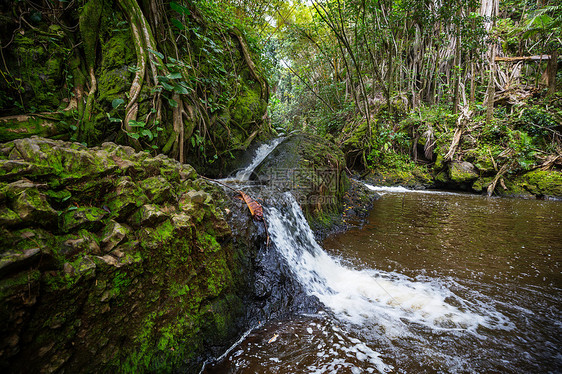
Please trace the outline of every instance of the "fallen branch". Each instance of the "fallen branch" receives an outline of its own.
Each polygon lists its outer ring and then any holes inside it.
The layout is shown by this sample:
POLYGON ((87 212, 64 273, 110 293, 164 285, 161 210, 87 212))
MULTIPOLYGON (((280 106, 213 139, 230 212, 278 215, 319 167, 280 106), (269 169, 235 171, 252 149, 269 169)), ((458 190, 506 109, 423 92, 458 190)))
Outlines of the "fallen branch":
MULTIPOLYGON (((490 196, 492 195, 495 189, 498 182, 502 177, 510 168, 509 164, 504 164, 496 175, 493 180, 487 188, 487 195, 490 196)), ((502 184, 504 187, 505 189, 505 184, 502 184)))
POLYGON ((526 60, 535 61, 543 61, 550 60, 551 56, 549 55, 536 55, 534 56, 530 56, 510 57, 495 57, 495 61, 498 62, 503 62, 522 61, 528 61, 526 60))

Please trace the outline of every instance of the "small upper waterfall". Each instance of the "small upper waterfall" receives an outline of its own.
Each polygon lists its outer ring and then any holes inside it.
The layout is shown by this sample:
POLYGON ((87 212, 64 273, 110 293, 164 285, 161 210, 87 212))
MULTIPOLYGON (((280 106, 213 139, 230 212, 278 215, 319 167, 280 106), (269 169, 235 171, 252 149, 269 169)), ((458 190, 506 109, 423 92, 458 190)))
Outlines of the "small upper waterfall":
POLYGON ((248 181, 255 168, 259 166, 272 151, 282 142, 287 138, 283 137, 275 138, 275 139, 268 143, 265 143, 258 147, 256 151, 250 164, 243 169, 237 171, 236 175, 233 177, 226 178, 222 180, 223 182, 236 181, 248 181))

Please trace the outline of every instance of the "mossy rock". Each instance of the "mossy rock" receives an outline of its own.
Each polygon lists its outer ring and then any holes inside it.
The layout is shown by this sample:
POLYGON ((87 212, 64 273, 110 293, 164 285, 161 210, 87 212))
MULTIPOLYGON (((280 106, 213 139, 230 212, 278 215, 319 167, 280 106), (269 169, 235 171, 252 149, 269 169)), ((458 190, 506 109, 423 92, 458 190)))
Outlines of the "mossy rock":
POLYGON ((0 367, 9 367, 14 372, 61 370, 72 372, 106 371, 111 372, 170 372, 187 367, 184 371, 195 371, 209 354, 226 348, 236 340, 245 314, 243 298, 250 261, 247 248, 235 240, 222 212, 223 191, 198 178, 191 167, 162 156, 155 157, 113 144, 90 149, 78 144, 38 138, 29 138, 0 145, 3 167, 0 182, 0 300, 1 326, 11 342, 0 341, 0 367), (23 202, 34 208, 25 215, 23 202), (134 223, 136 229, 130 230, 126 222, 134 223))
POLYGON ((104 225, 104 219, 108 213, 103 209, 95 207, 73 207, 76 209, 69 209, 65 212, 61 214, 60 223, 60 227, 61 231, 67 233, 73 231, 77 231, 81 229, 85 229, 89 231, 99 231, 104 225))
POLYGON ((26 112, 54 111, 60 106, 63 95, 60 89, 64 82, 64 62, 69 52, 64 46, 63 39, 64 33, 60 28, 43 32, 36 30, 28 30, 24 33, 20 32, 15 33, 10 48, 4 52, 4 62, 10 66, 12 74, 8 78, 12 83, 7 86, 4 78, 0 84, 0 88, 5 92, 12 95, 8 106, 3 106, 1 112, 12 114, 20 114, 22 109, 26 112), (13 86, 18 86, 17 92, 13 86))
POLYGON ((260 181, 280 190, 290 190, 296 197, 308 218, 312 221, 328 213, 340 212, 342 208, 342 202, 343 196, 348 186, 347 176, 344 171, 346 163, 343 153, 337 146, 321 137, 309 134, 299 134, 290 137, 277 146, 273 152, 255 169, 255 174, 260 181))
POLYGON ((140 187, 148 198, 148 201, 155 204, 161 204, 171 200, 175 195, 171 185, 164 177, 158 176, 150 177, 140 182, 140 187))
POLYGON ((562 197, 562 172, 556 170, 546 171, 538 169, 524 174, 514 179, 514 183, 534 195, 541 196, 545 196, 562 197))
MULTIPOLYGON (((38 189, 38 185, 28 181, 20 180, 9 184, 3 188, 3 192, 8 200, 8 203, 12 211, 18 215, 22 223, 27 223, 38 222, 43 226, 49 226, 56 222, 57 218, 57 212, 50 205, 47 200, 47 196, 38 189)), ((7 219, 10 215, 10 208, 3 213, 8 214, 7 219)))
POLYGON ((494 177, 481 177, 474 181, 472 185, 472 190, 475 192, 480 193, 484 193, 486 192, 488 187, 492 181, 493 181, 494 177))
POLYGON ((475 167, 471 163, 464 161, 456 161, 449 164, 449 175, 451 180, 456 183, 467 183, 476 180, 479 176, 478 172, 475 167))

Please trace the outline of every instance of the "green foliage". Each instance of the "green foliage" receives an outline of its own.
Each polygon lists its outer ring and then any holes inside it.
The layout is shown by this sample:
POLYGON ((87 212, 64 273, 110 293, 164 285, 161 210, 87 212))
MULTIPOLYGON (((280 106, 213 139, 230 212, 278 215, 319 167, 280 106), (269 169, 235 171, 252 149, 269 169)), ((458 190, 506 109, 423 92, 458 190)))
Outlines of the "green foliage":
POLYGON ((537 106, 533 106, 529 108, 523 109, 520 116, 516 121, 522 130, 533 136, 546 137, 552 135, 553 130, 561 124, 555 120, 552 114, 541 107, 537 106))
POLYGON ((534 139, 530 136, 526 132, 518 130, 508 130, 508 140, 507 147, 513 151, 513 155, 512 157, 523 170, 530 170, 535 163, 535 156, 537 152, 535 150, 534 139))

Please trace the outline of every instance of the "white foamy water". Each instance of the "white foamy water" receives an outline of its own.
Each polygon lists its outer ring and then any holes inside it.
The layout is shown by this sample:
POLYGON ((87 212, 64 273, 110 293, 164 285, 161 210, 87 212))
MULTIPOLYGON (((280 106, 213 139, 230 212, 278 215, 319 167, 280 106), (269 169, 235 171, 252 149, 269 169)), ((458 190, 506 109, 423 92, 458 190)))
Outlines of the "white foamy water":
POLYGON ((481 326, 486 328, 508 330, 513 328, 512 323, 492 306, 477 304, 461 298, 448 289, 444 283, 436 279, 413 280, 401 274, 373 269, 358 270, 344 266, 336 259, 327 254, 316 242, 298 204, 293 199, 288 209, 267 208, 267 216, 270 236, 276 247, 286 260, 297 278, 310 295, 316 296, 327 307, 333 311, 338 319, 360 326, 379 327, 388 338, 412 336, 411 328, 421 327, 452 332, 468 332, 478 336, 477 328, 481 326))
POLYGON ((430 190, 420 190, 408 189, 404 187, 400 186, 374 186, 366 183, 360 182, 364 184, 367 188, 373 191, 378 192, 382 194, 387 193, 419 193, 428 194, 451 195, 466 195, 459 193, 442 191, 430 190))
POLYGON ((238 181, 247 181, 256 167, 262 162, 263 162, 268 155, 286 138, 281 137, 275 139, 269 143, 262 144, 256 151, 251 163, 245 168, 239 171, 234 178, 227 178, 227 180, 238 181))

